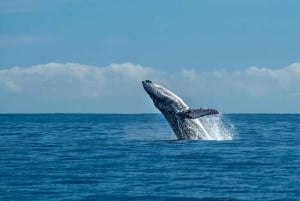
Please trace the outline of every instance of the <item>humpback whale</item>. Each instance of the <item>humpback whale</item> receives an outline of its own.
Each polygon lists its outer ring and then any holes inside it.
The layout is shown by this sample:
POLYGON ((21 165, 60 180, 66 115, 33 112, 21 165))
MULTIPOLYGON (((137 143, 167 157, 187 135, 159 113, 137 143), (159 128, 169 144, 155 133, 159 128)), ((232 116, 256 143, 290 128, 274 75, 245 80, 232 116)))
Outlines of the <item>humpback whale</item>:
POLYGON ((206 109, 202 108, 194 109, 189 108, 187 104, 179 97, 169 90, 149 80, 143 80, 142 83, 145 90, 148 94, 152 100, 154 104, 161 112, 164 116, 167 121, 175 134, 179 140, 188 140, 207 139, 211 139, 207 130, 201 122, 200 117, 213 114, 218 114, 218 111, 214 109, 206 109))

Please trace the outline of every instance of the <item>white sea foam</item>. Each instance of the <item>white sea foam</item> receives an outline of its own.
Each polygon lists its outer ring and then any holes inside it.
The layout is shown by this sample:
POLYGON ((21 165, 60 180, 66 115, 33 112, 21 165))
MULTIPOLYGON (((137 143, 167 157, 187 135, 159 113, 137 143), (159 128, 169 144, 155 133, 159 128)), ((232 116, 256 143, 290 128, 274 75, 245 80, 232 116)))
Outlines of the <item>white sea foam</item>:
POLYGON ((232 123, 221 114, 217 115, 209 115, 201 118, 201 121, 204 126, 206 129, 210 137, 208 140, 232 140, 236 134, 235 128, 234 127, 232 123))

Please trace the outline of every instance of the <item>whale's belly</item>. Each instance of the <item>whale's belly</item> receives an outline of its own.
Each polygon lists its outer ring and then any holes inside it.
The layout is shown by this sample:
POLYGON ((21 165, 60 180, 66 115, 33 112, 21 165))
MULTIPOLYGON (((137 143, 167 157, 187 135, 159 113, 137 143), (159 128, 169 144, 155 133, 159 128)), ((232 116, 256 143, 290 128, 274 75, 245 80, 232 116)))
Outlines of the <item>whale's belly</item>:
POLYGON ((209 134, 199 119, 183 119, 179 124, 181 134, 180 135, 185 139, 198 140, 196 139, 208 140, 211 138, 209 134))
POLYGON ((199 119, 186 119, 188 118, 182 119, 184 118, 178 117, 176 114, 166 113, 167 112, 163 113, 167 121, 178 139, 183 140, 185 139, 196 140, 200 139, 205 140, 210 140, 211 138, 209 134, 199 119))

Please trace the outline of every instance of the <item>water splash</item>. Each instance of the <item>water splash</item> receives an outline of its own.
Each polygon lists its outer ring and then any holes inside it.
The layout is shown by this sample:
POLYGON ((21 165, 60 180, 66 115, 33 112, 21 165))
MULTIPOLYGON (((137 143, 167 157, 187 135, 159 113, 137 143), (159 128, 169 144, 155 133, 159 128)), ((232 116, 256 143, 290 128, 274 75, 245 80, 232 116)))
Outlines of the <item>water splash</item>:
POLYGON ((217 115, 209 115, 201 118, 201 122, 204 126, 206 129, 212 140, 232 140, 236 134, 235 128, 231 122, 221 114, 217 115))

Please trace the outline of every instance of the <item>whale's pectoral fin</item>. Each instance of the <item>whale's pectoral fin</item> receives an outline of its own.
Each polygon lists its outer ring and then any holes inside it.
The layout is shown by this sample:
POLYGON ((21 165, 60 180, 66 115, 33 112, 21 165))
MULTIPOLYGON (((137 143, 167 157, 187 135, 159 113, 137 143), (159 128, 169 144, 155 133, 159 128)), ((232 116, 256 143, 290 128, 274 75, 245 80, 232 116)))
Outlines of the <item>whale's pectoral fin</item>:
POLYGON ((188 118, 193 119, 201 117, 208 115, 216 114, 220 114, 219 113, 217 110, 213 109, 208 109, 201 108, 197 109, 190 109, 177 113, 178 115, 183 117, 184 118, 188 118))

